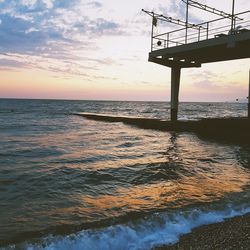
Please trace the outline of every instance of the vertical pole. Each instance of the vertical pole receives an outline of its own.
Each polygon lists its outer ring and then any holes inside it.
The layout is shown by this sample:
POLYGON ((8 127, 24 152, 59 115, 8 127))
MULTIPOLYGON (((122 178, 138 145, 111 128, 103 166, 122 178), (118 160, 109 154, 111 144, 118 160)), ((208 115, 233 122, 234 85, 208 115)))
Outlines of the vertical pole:
POLYGON ((250 69, 249 71, 249 87, 248 100, 248 119, 250 119, 250 69))
POLYGON ((185 44, 187 44, 188 29, 188 7, 189 5, 188 0, 187 0, 186 7, 186 29, 185 40, 185 44))
POLYGON ((209 33, 209 22, 207 22, 207 28, 206 39, 208 39, 209 33))
POLYGON ((153 12, 152 23, 151 36, 151 53, 153 50, 153 38, 154 24, 154 17, 155 19, 154 14, 153 12))
POLYGON ((234 12, 235 0, 233 0, 232 5, 232 9, 231 24, 231 34, 234 34, 233 30, 234 32, 234 12))
POLYGON ((179 67, 172 67, 171 70, 171 121, 177 121, 178 112, 179 96, 179 92, 180 78, 181 68, 179 67))

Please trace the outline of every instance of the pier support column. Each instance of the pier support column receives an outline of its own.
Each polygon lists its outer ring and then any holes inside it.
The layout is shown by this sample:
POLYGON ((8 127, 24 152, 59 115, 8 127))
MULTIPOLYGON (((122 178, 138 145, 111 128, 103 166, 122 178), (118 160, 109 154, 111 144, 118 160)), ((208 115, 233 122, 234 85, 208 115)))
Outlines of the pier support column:
POLYGON ((249 71, 249 85, 248 89, 249 87, 248 96, 248 119, 250 119, 250 69, 249 71))
POLYGON ((179 96, 179 92, 180 78, 181 68, 179 67, 172 67, 171 70, 171 121, 177 121, 178 112, 179 96))

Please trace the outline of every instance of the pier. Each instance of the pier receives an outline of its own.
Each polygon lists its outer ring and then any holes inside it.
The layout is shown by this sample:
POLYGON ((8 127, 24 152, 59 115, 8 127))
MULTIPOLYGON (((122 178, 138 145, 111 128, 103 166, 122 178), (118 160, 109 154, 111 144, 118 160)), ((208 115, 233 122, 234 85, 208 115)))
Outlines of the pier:
POLYGON ((145 10, 141 10, 152 17, 151 46, 148 61, 171 68, 171 109, 170 120, 163 120, 150 118, 128 117, 116 116, 101 114, 79 113, 73 114, 92 120, 108 122, 121 122, 125 124, 145 129, 151 129, 161 131, 193 133, 209 140, 219 141, 223 141, 227 143, 243 143, 249 144, 250 140, 250 135, 249 131, 250 125, 250 70, 249 73, 249 85, 248 102, 248 117, 234 118, 209 118, 198 120, 194 120, 182 121, 178 120, 179 93, 181 74, 181 69, 200 67, 206 63, 214 63, 224 61, 250 58, 250 10, 235 14, 234 12, 235 0, 232 0, 232 12, 228 13, 192 0, 179 0, 186 5, 186 19, 184 21, 145 10), (197 24, 189 23, 189 7, 197 8, 215 15, 220 16, 215 19, 197 24), (155 33, 155 28, 166 22, 175 25, 182 26, 181 28, 172 30, 165 32, 166 25, 163 25, 163 31, 155 33))
POLYGON ((250 125, 250 119, 244 118, 210 118, 198 120, 178 121, 173 122, 171 121, 163 120, 152 118, 126 117, 127 116, 115 116, 103 114, 89 113, 75 113, 72 115, 76 115, 87 119, 104 122, 115 123, 119 122, 128 125, 133 126, 144 129, 148 129, 160 131, 177 132, 190 132, 195 134, 203 138, 215 141, 220 141, 228 143, 232 143, 249 144, 250 140, 250 135, 249 131, 250 125))
MULTIPOLYGON (((250 58, 250 17, 249 19, 250 10, 235 14, 234 12, 235 4, 235 0, 232 3, 232 13, 228 13, 192 0, 181 0, 186 6, 186 20, 184 21, 145 10, 141 10, 152 17, 151 50, 149 53, 149 62, 156 63, 171 68, 171 121, 177 121, 178 117, 179 89, 180 85, 181 71, 182 68, 200 67, 206 63, 212 63, 231 60, 250 58), (220 18, 197 24, 189 23, 189 7, 197 8, 216 15, 220 18), (179 29, 171 30, 167 32, 164 31, 159 34, 155 34, 154 28, 164 22, 166 22, 183 27, 179 29)), ((250 117, 250 104, 248 104, 248 119, 250 117)), ((248 95, 248 103, 249 103, 250 92, 248 95)), ((250 77, 249 84, 250 86, 250 77)))

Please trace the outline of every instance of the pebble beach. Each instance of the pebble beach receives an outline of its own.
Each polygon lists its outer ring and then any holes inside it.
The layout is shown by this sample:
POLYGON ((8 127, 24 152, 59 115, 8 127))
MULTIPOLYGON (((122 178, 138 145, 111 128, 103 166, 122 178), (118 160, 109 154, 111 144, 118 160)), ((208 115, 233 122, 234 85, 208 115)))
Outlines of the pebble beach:
POLYGON ((160 250, 191 249, 203 250, 208 249, 235 249, 250 249, 250 212, 249 214, 228 219, 223 222, 207 225, 194 229, 191 233, 181 236, 180 241, 174 245, 164 246, 155 249, 160 250))

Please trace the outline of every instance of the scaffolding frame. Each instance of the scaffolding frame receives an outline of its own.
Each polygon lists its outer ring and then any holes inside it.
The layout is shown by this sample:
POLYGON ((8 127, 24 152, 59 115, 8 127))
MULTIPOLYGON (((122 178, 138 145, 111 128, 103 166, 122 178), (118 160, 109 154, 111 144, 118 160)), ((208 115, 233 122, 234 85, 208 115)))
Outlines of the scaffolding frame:
POLYGON ((151 12, 143 9, 141 10, 152 17, 151 43, 151 51, 158 49, 165 48, 186 44, 190 43, 187 41, 192 37, 194 33, 193 32, 190 36, 187 31, 191 29, 197 31, 196 37, 197 41, 210 39, 212 35, 218 37, 228 35, 233 35, 238 33, 247 31, 250 27, 250 21, 243 22, 244 18, 239 17, 245 14, 250 12, 250 11, 245 11, 240 13, 234 14, 235 4, 235 0, 232 0, 232 13, 230 14, 212 7, 202 4, 196 1, 190 0, 180 0, 186 4, 186 19, 185 21, 156 13, 152 11, 151 12), (189 22, 189 6, 203 10, 210 13, 220 16, 219 18, 207 21, 202 23, 196 24, 189 22), (157 25, 158 21, 166 22, 181 26, 185 28, 176 29, 172 31, 166 32, 160 34, 154 35, 154 30, 157 25), (226 26, 221 26, 214 29, 209 27, 216 22, 221 21, 225 19, 231 19, 231 24, 226 26), (170 37, 174 34, 180 32, 185 32, 184 37, 183 35, 178 39, 170 37), (241 30, 236 27, 236 23, 241 26, 241 30), (225 30, 222 30, 223 27, 225 30), (224 33, 227 32, 227 34, 224 33))

